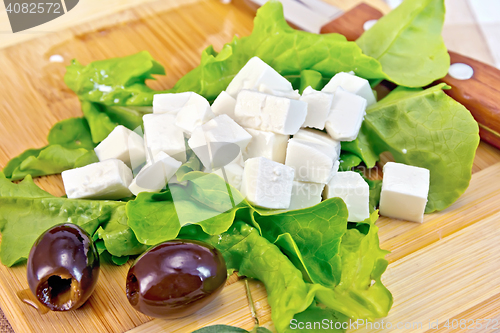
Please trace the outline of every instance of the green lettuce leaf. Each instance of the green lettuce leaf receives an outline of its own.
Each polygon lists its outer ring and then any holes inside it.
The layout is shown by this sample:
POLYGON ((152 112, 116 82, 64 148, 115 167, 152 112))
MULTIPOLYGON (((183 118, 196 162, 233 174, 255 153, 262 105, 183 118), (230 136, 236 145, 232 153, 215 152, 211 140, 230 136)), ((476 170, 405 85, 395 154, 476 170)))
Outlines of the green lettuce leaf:
POLYGON ((341 152, 340 156, 340 160, 339 171, 349 171, 353 168, 361 164, 362 160, 361 158, 356 155, 352 153, 345 152, 341 152))
POLYGON ((339 34, 313 34, 293 29, 286 23, 281 3, 277 1, 269 1, 258 10, 254 23, 254 29, 250 36, 235 39, 223 47, 219 54, 210 45, 202 54, 200 65, 180 79, 170 92, 194 91, 212 101, 221 91, 225 89, 235 75, 251 57, 257 56, 270 65, 292 82, 299 89, 301 74, 303 70, 313 70, 319 72, 327 80, 340 71, 354 71, 357 75, 367 78, 382 78, 386 77, 379 62, 371 57, 364 55, 356 43, 347 41, 345 37, 339 34))
POLYGON ((352 319, 361 318, 372 320, 386 316, 393 303, 393 299, 391 294, 381 281, 381 276, 388 266, 388 261, 384 259, 388 251, 381 250, 379 246, 378 229, 374 224, 378 217, 378 211, 371 213, 369 233, 365 235, 355 228, 348 229, 342 240, 341 247, 342 269, 342 277, 338 286, 334 289, 328 289, 321 286, 316 294, 316 299, 329 308, 339 312, 352 319))
MULTIPOLYGON (((224 325, 213 325, 211 326, 203 327, 203 328, 196 330, 190 333, 251 333, 248 331, 241 328, 232 326, 224 325)), ((252 333, 271 333, 271 331, 266 328, 262 327, 256 327, 250 332, 252 333)))
MULTIPOLYGON (((224 256, 228 268, 236 269, 242 275, 260 280, 265 285, 268 296, 268 301, 272 310, 272 319, 278 332, 284 332, 296 313, 304 312, 314 300, 314 294, 309 292, 309 286, 302 278, 302 274, 279 249, 278 247, 259 235, 256 229, 243 222, 239 221, 234 224, 227 232, 221 235, 210 236, 200 232, 196 233, 197 239, 204 241, 216 247, 224 256)), ((189 237, 194 238, 193 232, 189 237)))
POLYGON ((445 9, 444 0, 406 0, 394 10, 380 19, 374 26, 366 31, 356 42, 361 48, 365 54, 377 59, 382 65, 383 70, 392 81, 400 85, 411 87, 420 87, 425 86, 446 75, 450 64, 450 59, 441 34, 445 16, 445 9))
POLYGON ((318 283, 332 288, 339 283, 341 275, 340 245, 342 237, 346 231, 348 212, 344 202, 339 198, 331 198, 309 208, 292 211, 281 212, 271 211, 266 214, 254 214, 255 221, 259 224, 263 236, 272 243, 276 244, 294 262, 300 262, 303 267, 310 282, 318 283))
POLYGON ((40 149, 29 149, 17 157, 12 159, 3 170, 6 177, 15 180, 21 179, 30 174, 33 177, 60 173, 65 170, 89 164, 98 161, 97 157, 93 151, 94 145, 92 141, 87 121, 83 118, 69 118, 55 124, 48 135, 48 140, 49 144, 45 147, 40 149))
MULTIPOLYGON (((89 102, 81 99, 82 111, 89 124, 93 142, 98 143, 105 139, 117 125, 122 125, 132 130, 135 130, 143 124, 142 118, 144 114, 152 112, 152 108, 145 106, 140 107, 128 106, 110 106, 98 103, 89 102)), ((140 130, 142 133, 142 128, 140 130)))
POLYGON ((342 327, 348 327, 348 318, 345 316, 331 309, 320 307, 313 303, 309 308, 302 312, 295 315, 293 319, 290 323, 290 327, 284 331, 288 333, 298 332, 302 333, 321 333, 325 332, 342 333, 346 331, 342 327), (334 325, 337 323, 338 326, 334 325))
POLYGON ((115 105, 128 105, 143 106, 151 105, 155 91, 147 86, 144 82, 148 79, 153 79, 153 75, 157 74, 164 75, 165 73, 164 68, 156 61, 152 57, 146 50, 141 52, 125 57, 102 60, 93 62, 86 66, 82 65, 74 59, 69 67, 68 65, 64 80, 67 86, 76 93, 81 100, 98 103, 110 106, 115 105))
POLYGON ((387 151, 391 152, 396 162, 430 169, 430 188, 428 202, 426 208, 426 213, 445 209, 458 199, 468 186, 471 176, 471 171, 476 149, 479 143, 478 126, 466 108, 445 94, 442 89, 446 87, 442 84, 423 90, 417 90, 400 87, 376 104, 368 108, 361 131, 370 144, 370 148, 377 155, 387 151))
POLYGON ((201 162, 192 149, 186 144, 186 151, 187 161, 183 164, 181 166, 177 171, 176 173, 176 177, 179 182, 185 181, 184 177, 189 173, 193 171, 201 171, 202 167, 202 163, 201 162))
POLYGON ((207 174, 197 171, 188 173, 184 179, 188 181, 186 186, 175 184, 170 184, 165 192, 159 193, 140 193, 135 200, 129 201, 127 205, 128 224, 134 232, 140 242, 149 245, 154 245, 163 241, 174 239, 178 234, 182 226, 190 224, 199 224, 205 232, 212 235, 224 232, 232 225, 238 210, 248 208, 248 205, 239 192, 225 183, 223 179, 214 174, 207 174))
POLYGON ((323 78, 322 74, 320 72, 313 70, 303 70, 300 74, 300 87, 299 91, 301 95, 302 94, 304 89, 310 86, 314 89, 317 90, 321 90, 326 83, 323 78))
POLYGON ((373 168, 376 164, 379 159, 379 155, 375 153, 374 149, 369 141, 369 139, 361 129, 358 136, 355 140, 347 142, 341 142, 341 147, 343 151, 350 153, 356 156, 362 160, 368 168, 373 168))
POLYGON ((37 187, 29 175, 19 184, 15 184, 6 179, 4 175, 0 172, 0 230, 2 234, 2 240, 0 246, 0 257, 3 264, 7 266, 11 266, 26 259, 33 244, 42 233, 53 226, 62 223, 73 223, 79 225, 92 236, 98 227, 110 218, 114 209, 124 203, 109 201, 77 200, 55 197, 37 187))
MULTIPOLYGON (((371 320, 386 316, 392 304, 392 295, 381 283, 380 278, 388 263, 383 259, 386 252, 378 247, 377 227, 371 224, 368 235, 361 234, 357 229, 349 229, 343 237, 340 250, 342 261, 342 279, 336 288, 329 288, 322 285, 306 283, 302 278, 302 274, 276 246, 260 235, 256 229, 238 220, 228 231, 220 235, 211 236, 202 232, 198 226, 184 227, 180 237, 201 240, 211 244, 221 251, 228 267, 236 270, 242 275, 260 280, 265 285, 271 310, 272 319, 278 332, 287 332, 293 318, 299 321, 317 317, 318 313, 300 314, 307 310, 318 301, 334 312, 330 313, 344 323, 347 317, 353 319, 363 318, 371 320)), ((372 224, 378 217, 376 211, 372 216, 372 224)))
MULTIPOLYGON (((102 239, 106 250, 112 255, 116 257, 123 257, 131 255, 137 255, 146 251, 147 247, 146 245, 139 243, 134 233, 128 225, 128 219, 126 214, 125 205, 117 206, 112 212, 110 219, 103 225, 98 228, 96 232, 100 240, 102 239)), ((125 258, 122 259, 126 262, 125 258)))

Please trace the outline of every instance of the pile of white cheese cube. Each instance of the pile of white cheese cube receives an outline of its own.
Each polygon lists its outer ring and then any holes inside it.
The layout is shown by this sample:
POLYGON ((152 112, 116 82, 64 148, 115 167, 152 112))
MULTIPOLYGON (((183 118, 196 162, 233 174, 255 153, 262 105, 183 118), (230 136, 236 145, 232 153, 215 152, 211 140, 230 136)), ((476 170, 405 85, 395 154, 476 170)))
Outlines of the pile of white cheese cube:
MULTIPOLYGON (((346 204, 349 212, 349 222, 361 222, 369 217, 369 186, 357 172, 338 172, 341 141, 351 141, 356 139, 365 115, 366 107, 377 102, 368 81, 351 73, 337 73, 320 92, 308 86, 301 95, 293 89, 291 83, 258 57, 253 57, 241 70, 211 105, 205 98, 193 92, 154 95, 153 114, 144 115, 144 136, 118 125, 95 149, 100 162, 63 172, 62 177, 68 198, 118 199, 145 192, 160 192, 167 182, 175 182, 175 173, 186 160, 186 142, 203 164, 204 172, 217 174, 242 193, 251 204, 264 208, 294 210, 316 205, 323 199, 340 196, 346 204)), ((428 170, 395 163, 391 163, 383 172, 397 174, 393 177, 385 175, 382 192, 381 211, 389 216, 421 222, 429 188, 428 170), (411 191, 403 190, 407 172, 420 176, 411 191)))

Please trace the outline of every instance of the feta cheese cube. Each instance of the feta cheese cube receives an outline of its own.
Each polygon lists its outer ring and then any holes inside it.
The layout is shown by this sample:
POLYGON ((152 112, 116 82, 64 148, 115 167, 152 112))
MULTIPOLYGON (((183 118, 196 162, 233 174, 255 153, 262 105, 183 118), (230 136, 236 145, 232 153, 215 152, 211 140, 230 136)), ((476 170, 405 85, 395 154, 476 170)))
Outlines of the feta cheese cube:
POLYGON ((246 131, 253 137, 243 153, 245 159, 261 156, 279 163, 284 163, 285 161, 286 150, 289 137, 288 135, 277 134, 272 132, 263 131, 247 128, 246 131))
POLYGON ((368 107, 369 106, 376 103, 376 100, 368 80, 357 76, 352 73, 341 72, 336 74, 322 90, 324 92, 333 93, 340 87, 347 91, 357 95, 366 99, 368 107))
POLYGON ((209 104, 207 100, 203 97, 194 93, 192 93, 198 97, 195 98, 191 97, 185 105, 178 111, 175 124, 190 136, 195 127, 199 126, 214 118, 215 114, 213 113, 209 104))
POLYGON ((307 114, 307 103, 300 101, 266 94, 248 90, 242 90, 237 97, 235 111, 235 120, 241 125, 245 127, 287 135, 294 134, 299 130, 305 119, 307 114))
POLYGON ((136 196, 142 192, 160 192, 165 186, 168 181, 176 172, 182 164, 182 163, 169 156, 162 151, 157 153, 151 161, 145 165, 132 181, 128 189, 136 196))
POLYGON ((109 159, 118 159, 124 162, 129 167, 135 169, 145 162, 146 158, 143 138, 138 134, 119 124, 100 144, 96 146, 94 150, 99 160, 102 161, 109 159))
POLYGON ((217 116, 223 114, 225 114, 234 119, 234 111, 236 103, 236 99, 231 96, 226 92, 222 91, 214 101, 211 106, 213 113, 217 116))
POLYGON ((287 90, 285 91, 273 89, 268 86, 268 85, 264 84, 260 84, 257 90, 260 92, 275 96, 288 98, 297 100, 301 97, 298 91, 299 90, 287 90))
POLYGON ((331 111, 325 124, 326 129, 329 135, 334 139, 340 141, 351 141, 356 139, 362 124, 366 111, 366 100, 363 98, 342 89, 343 88, 338 88, 335 93, 331 111))
POLYGON ((335 161, 330 174, 328 179, 326 183, 329 183, 332 178, 336 175, 339 170, 340 165, 340 161, 338 160, 335 161))
POLYGON ((311 207, 315 205, 320 203, 322 199, 322 193, 324 189, 325 184, 307 182, 293 181, 292 193, 290 205, 287 209, 292 210, 301 209, 311 207))
POLYGON ((166 113, 164 114, 148 114, 143 116, 145 142, 146 148, 146 154, 148 161, 162 151, 173 158, 184 163, 186 160, 185 143, 183 131, 179 127, 175 125, 176 115, 166 113))
POLYGON ((295 180, 319 183, 326 183, 330 178, 335 162, 338 158, 329 146, 293 138, 289 140, 286 155, 285 165, 291 167, 295 170, 295 180))
POLYGON ((361 222, 370 217, 369 210, 369 186, 359 173, 351 171, 347 171, 345 172, 337 172, 327 185, 326 184, 324 195, 326 200, 333 197, 338 197, 342 198, 346 205, 348 210, 348 221, 353 222, 361 222))
POLYGON ((247 199, 251 203, 257 206, 270 209, 284 209, 288 208, 290 204, 294 174, 294 170, 284 165, 270 160, 263 157, 257 157, 246 160, 241 187, 241 192, 247 199))
POLYGON ((311 129, 301 129, 292 137, 294 138, 320 144, 325 144, 331 147, 333 153, 336 158, 340 157, 341 145, 340 141, 334 140, 327 134, 323 132, 317 130, 311 129))
POLYGON ((301 127, 309 127, 316 128, 322 130, 324 129, 326 121, 331 109, 333 101, 334 96, 333 94, 315 90, 312 87, 308 86, 303 92, 302 96, 300 98, 301 101, 308 103, 307 111, 307 115, 304 123, 301 127))
POLYGON ((196 128, 193 132, 191 137, 188 141, 188 144, 198 157, 206 168, 212 169, 226 165, 230 161, 234 159, 238 154, 246 148, 252 137, 252 136, 227 115, 223 114, 211 120, 205 124, 196 128))
POLYGON ((184 92, 182 93, 175 93, 155 94, 153 97, 153 113, 168 113, 177 114, 180 109, 188 102, 195 93, 191 92, 184 92))
POLYGON ((260 85, 264 84, 271 89, 282 91, 294 91, 291 83, 270 66, 259 58, 257 57, 253 57, 248 61, 233 79, 227 87, 226 92, 234 98, 236 98, 241 89, 257 90, 260 85))
POLYGON ((380 214, 389 217, 422 223, 430 185, 430 171, 424 168, 406 165, 399 163, 389 162, 384 165, 383 172, 382 190, 380 200, 380 214))
POLYGON ((79 168, 67 170, 62 172, 62 178, 67 197, 71 199, 107 199, 112 200, 125 198, 132 195, 128 188, 133 178, 132 172, 123 161, 116 159, 108 159, 103 161, 87 165, 79 168))

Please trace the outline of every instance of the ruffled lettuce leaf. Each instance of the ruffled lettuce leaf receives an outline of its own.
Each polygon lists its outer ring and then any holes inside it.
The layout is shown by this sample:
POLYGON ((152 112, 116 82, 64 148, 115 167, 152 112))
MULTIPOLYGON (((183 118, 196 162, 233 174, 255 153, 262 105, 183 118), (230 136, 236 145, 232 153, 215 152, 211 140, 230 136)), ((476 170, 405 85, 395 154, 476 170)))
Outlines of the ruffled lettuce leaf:
POLYGON ((263 236, 272 243, 276 244, 297 266, 302 268, 308 281, 321 284, 332 288, 340 282, 341 274, 340 244, 342 236, 346 233, 348 212, 344 202, 339 198, 331 198, 309 208, 292 211, 279 212, 273 211, 256 211, 253 215, 256 222, 260 226, 263 236))
POLYGON ((446 75, 450 64, 450 58, 441 35, 445 17, 445 7, 444 0, 406 0, 398 7, 377 21, 375 25, 366 31, 356 42, 366 54, 376 59, 381 63, 383 70, 392 81, 400 85, 411 87, 420 87, 425 86, 446 75))
POLYGON ((55 197, 41 189, 33 183, 32 178, 28 175, 20 184, 15 184, 5 178, 4 174, 0 172, 0 230, 2 234, 2 240, 0 246, 0 257, 3 264, 7 266, 11 266, 26 259, 33 244, 41 234, 52 226, 62 223, 73 223, 79 225, 92 236, 99 226, 109 220, 114 210, 125 203, 112 201, 78 200, 55 197))
POLYGON ((356 43, 347 41, 345 37, 339 34, 327 34, 319 35, 293 29, 286 23, 281 3, 277 1, 269 1, 258 10, 254 23, 254 28, 250 36, 239 38, 234 38, 232 42, 226 44, 218 54, 211 46, 202 52, 200 65, 180 79, 170 92, 194 91, 212 101, 229 84, 232 79, 248 60, 254 56, 259 57, 291 81, 298 90, 301 76, 303 70, 312 70, 320 73, 327 80, 340 71, 354 71, 357 75, 367 78, 386 78, 378 61, 368 56, 364 55, 356 43))
POLYGON ((308 87, 309 86, 316 90, 321 90, 328 81, 324 78, 320 72, 313 70, 302 70, 300 74, 300 85, 299 90, 300 94, 302 94, 304 89, 308 87))
MULTIPOLYGON (((211 244, 221 251, 228 267, 236 270, 242 275, 260 280, 266 287, 273 322, 278 332, 289 332, 291 320, 304 321, 318 316, 316 305, 316 300, 328 308, 332 315, 340 321, 344 321, 348 317, 354 319, 362 318, 371 320, 386 316, 392 304, 392 296, 379 280, 388 263, 383 258, 387 252, 379 250, 377 229, 372 223, 367 236, 354 229, 348 229, 342 240, 340 250, 342 261, 342 278, 337 286, 329 288, 319 284, 311 284, 304 281, 300 270, 281 252, 279 248, 260 235, 257 229, 239 220, 224 234, 211 236, 206 234, 197 226, 184 227, 180 238, 198 239, 211 244)), ((376 212, 372 216, 373 222, 378 216, 376 212)))
MULTIPOLYGON (((212 325, 210 326, 204 327, 200 329, 198 329, 190 333, 250 333, 250 332, 244 329, 237 327, 225 325, 212 325)), ((271 331, 266 328, 262 327, 257 327, 253 329, 252 329, 251 333, 271 333, 271 331)))
POLYGON ((95 144, 92 141, 87 121, 83 118, 69 118, 55 124, 48 135, 48 146, 38 149, 30 149, 24 152, 10 161, 3 170, 6 177, 15 180, 21 179, 28 175, 34 177, 60 173, 65 170, 86 165, 98 161, 93 149, 95 144))
POLYGON ((156 91, 148 87, 144 82, 148 79, 152 79, 154 74, 165 75, 164 67, 158 63, 147 51, 143 51, 136 54, 124 57, 107 59, 93 62, 86 66, 81 65, 77 60, 73 60, 64 77, 64 81, 69 88, 74 91, 81 100, 98 103, 110 106, 114 105, 129 106, 140 106, 152 104, 153 96, 156 91))
MULTIPOLYGON (((379 156, 373 149, 369 139, 361 129, 358 136, 355 140, 347 142, 341 142, 342 151, 349 153, 356 156, 363 161, 365 165, 369 168, 373 168, 379 160, 379 156)), ((346 171, 348 170, 342 169, 346 171)))
POLYGON ((91 102, 81 99, 82 111, 89 124, 93 142, 98 143, 105 139, 117 125, 122 125, 133 131, 137 129, 142 133, 142 129, 139 127, 143 125, 142 115, 152 112, 152 107, 144 106, 120 106, 118 105, 110 106, 103 104, 91 102))
POLYGON ((122 205, 113 210, 109 220, 98 228, 96 232, 98 239, 102 239, 104 248, 115 258, 114 262, 119 261, 118 257, 122 257, 121 261, 127 261, 128 256, 141 254, 146 251, 147 247, 146 245, 139 243, 134 233, 128 225, 128 219, 126 214, 125 205, 122 205))
POLYGON ((369 150, 373 151, 377 156, 387 151, 392 154, 396 162, 430 169, 430 188, 426 213, 445 209, 458 199, 468 186, 471 176, 471 171, 476 149, 479 143, 478 126, 468 110, 443 92, 446 85, 442 84, 424 90, 399 87, 385 98, 369 108, 362 126, 361 132, 369 144, 369 150))
POLYGON ((149 245, 154 245, 163 241, 174 239, 178 234, 182 226, 190 224, 199 224, 207 234, 219 234, 228 230, 234 220, 238 210, 248 208, 248 204, 237 190, 231 187, 221 178, 215 174, 206 174, 198 171, 194 171, 184 175, 183 180, 187 181, 187 185, 169 184, 163 193, 150 193, 144 192, 139 194, 136 199, 128 202, 126 210, 129 219, 128 224, 134 232, 140 242, 149 245))
POLYGON ((352 153, 342 151, 340 155, 339 161, 340 163, 339 167, 339 171, 349 171, 356 167, 360 165, 362 161, 362 159, 356 155, 352 153))

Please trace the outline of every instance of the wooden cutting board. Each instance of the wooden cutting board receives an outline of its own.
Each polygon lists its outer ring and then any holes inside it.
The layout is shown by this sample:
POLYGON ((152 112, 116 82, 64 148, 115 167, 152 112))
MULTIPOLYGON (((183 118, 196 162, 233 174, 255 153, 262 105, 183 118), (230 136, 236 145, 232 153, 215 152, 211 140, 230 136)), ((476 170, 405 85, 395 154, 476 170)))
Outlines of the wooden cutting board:
MULTIPOLYGON (((163 0, 139 2, 136 6, 60 32, 46 35, 0 50, 0 167, 4 167, 8 160, 28 148, 44 146, 49 129, 57 121, 81 114, 77 98, 63 83, 64 68, 73 57, 85 64, 95 60, 124 55, 147 50, 165 66, 168 76, 150 84, 159 90, 171 87, 180 77, 198 64, 201 51, 212 43, 217 50, 235 35, 243 36, 251 33, 253 14, 241 1, 226 6, 215 0, 163 0), (50 63, 51 55, 61 55, 65 63, 50 63)), ((391 264, 384 276, 384 281, 395 297, 394 307, 384 322, 413 322, 408 332, 423 332, 429 329, 429 322, 439 322, 440 332, 446 319, 500 319, 500 228, 500 151, 482 142, 478 149, 470 187, 454 205, 442 212, 428 215, 424 224, 409 223, 383 218, 379 219, 381 247, 393 252, 387 256, 391 264)), ((250 329, 253 323, 248 306, 243 282, 232 278, 219 298, 199 313, 184 319, 169 321, 149 318, 133 310, 125 298, 125 277, 129 265, 118 267, 104 265, 95 293, 83 308, 73 312, 40 314, 17 299, 16 292, 27 287, 25 266, 9 268, 0 265, 0 306, 16 332, 189 332, 210 324, 228 324, 250 329)), ((261 325, 272 328, 270 313, 263 284, 252 282, 251 287, 261 325)), ((44 189, 56 195, 64 194, 60 176, 42 177, 36 182, 44 189)), ((343 0, 331 0, 343 9, 353 4, 343 0)))

